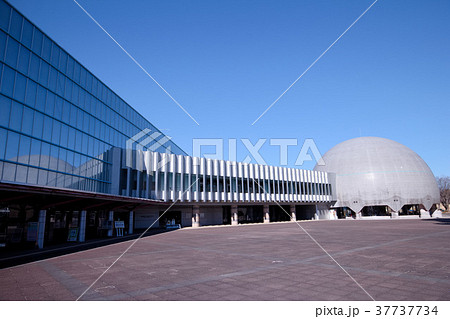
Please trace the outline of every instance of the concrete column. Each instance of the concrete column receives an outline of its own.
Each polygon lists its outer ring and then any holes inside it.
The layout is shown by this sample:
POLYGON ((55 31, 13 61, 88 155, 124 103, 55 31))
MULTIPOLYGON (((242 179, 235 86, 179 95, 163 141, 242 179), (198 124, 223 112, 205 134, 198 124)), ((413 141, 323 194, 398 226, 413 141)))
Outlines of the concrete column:
POLYGON ((199 227, 200 225, 200 207, 198 205, 194 205, 193 207, 192 220, 192 227, 199 227))
MULTIPOLYGON (((109 211, 109 219, 108 219, 111 223, 113 226, 114 219, 114 211, 109 211)), ((112 228, 108 230, 107 236, 110 237, 114 236, 113 235, 113 227, 112 228)))
POLYGON ((87 212, 84 210, 83 209, 80 213, 80 221, 79 232, 79 236, 78 241, 81 242, 85 242, 85 238, 86 220, 86 216, 87 212))
POLYGON ((263 208, 263 217, 264 223, 270 223, 270 216, 269 209, 269 205, 264 205, 263 208))
POLYGON ((134 213, 135 212, 131 211, 129 213, 129 227, 128 234, 133 234, 134 226, 134 213))
POLYGON ((231 208, 231 225, 238 225, 238 209, 237 205, 232 205, 231 208))
POLYGON ((296 217, 296 209, 295 205, 290 205, 290 215, 291 221, 295 221, 297 220, 296 217))
POLYGON ((391 214, 391 218, 398 218, 399 217, 399 213, 394 211, 392 211, 391 214))
POLYGON ((40 210, 39 212, 38 229, 37 244, 39 249, 42 249, 44 245, 45 228, 46 218, 46 210, 40 210))

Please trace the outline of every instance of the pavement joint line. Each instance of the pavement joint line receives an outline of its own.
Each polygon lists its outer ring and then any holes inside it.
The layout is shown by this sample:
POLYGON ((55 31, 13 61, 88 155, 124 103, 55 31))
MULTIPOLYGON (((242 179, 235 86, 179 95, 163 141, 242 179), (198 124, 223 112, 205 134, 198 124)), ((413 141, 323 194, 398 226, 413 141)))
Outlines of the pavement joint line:
POLYGON ((94 281, 75 301, 79 301, 105 274, 114 266, 117 261, 121 259, 121 257, 125 255, 128 251, 130 249, 144 236, 144 234, 150 230, 156 222, 158 222, 166 213, 168 211, 182 198, 182 196, 192 188, 192 186, 198 182, 199 178, 198 178, 181 194, 180 194, 179 198, 170 205, 145 231, 136 239, 132 241, 131 245, 129 245, 113 263, 94 281))
MULTIPOLYGON (((296 221, 295 222, 301 230, 308 235, 313 242, 335 262, 341 269, 343 271, 356 283, 356 285, 360 287, 366 294, 368 296, 374 301, 375 301, 371 294, 364 289, 355 278, 348 273, 346 269, 345 269, 336 261, 334 257, 330 255, 326 249, 305 229, 296 221)), ((274 197, 274 195, 270 194, 268 195, 272 197, 272 201, 274 201, 282 210, 284 212, 290 217, 290 214, 286 212, 284 208, 282 206, 274 197)), ((267 193, 265 189, 255 180, 255 182, 261 190, 263 190, 266 195, 267 195, 267 193)), ((365 12, 374 4, 379 0, 376 0, 365 12)))

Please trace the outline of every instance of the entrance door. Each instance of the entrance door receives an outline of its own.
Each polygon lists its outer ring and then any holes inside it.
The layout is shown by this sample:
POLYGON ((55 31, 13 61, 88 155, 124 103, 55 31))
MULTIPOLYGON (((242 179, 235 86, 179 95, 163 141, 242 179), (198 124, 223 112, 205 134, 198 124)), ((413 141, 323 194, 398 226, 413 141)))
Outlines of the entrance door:
POLYGON ((160 215, 159 222, 159 226, 163 228, 164 227, 168 224, 180 224, 181 226, 181 211, 167 211, 165 214, 164 211, 160 211, 159 217, 160 215))

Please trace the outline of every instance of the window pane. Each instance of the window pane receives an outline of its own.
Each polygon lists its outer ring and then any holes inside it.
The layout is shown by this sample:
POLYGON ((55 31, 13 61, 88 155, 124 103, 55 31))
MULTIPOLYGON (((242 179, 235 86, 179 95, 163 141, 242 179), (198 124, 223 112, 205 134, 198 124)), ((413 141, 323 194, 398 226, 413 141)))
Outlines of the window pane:
POLYGON ((59 64, 59 70, 64 73, 66 72, 67 57, 67 53, 61 50, 59 64))
POLYGON ((38 86, 37 89, 36 105, 35 106, 36 109, 42 111, 43 113, 45 109, 46 99, 46 92, 47 92, 42 86, 38 86))
POLYGON ((33 136, 37 138, 42 138, 43 125, 44 117, 43 115, 37 112, 36 111, 34 115, 33 128, 33 136))
POLYGON ((52 137, 51 141, 56 144, 59 144, 59 140, 61 133, 61 123, 55 120, 53 120, 53 124, 52 137))
POLYGON ((51 63, 55 68, 58 68, 59 64, 59 58, 60 50, 58 46, 54 43, 52 43, 51 63))
POLYGON ((39 159, 41 151, 41 142, 38 140, 34 139, 33 138, 31 142, 30 155, 30 165, 39 166, 39 159))
POLYGON ((64 96, 65 82, 66 78, 62 73, 58 73, 57 82, 56 93, 60 95, 60 96, 64 96))
POLYGON ((9 131, 8 133, 8 137, 6 147, 5 159, 7 160, 16 161, 18 152, 19 139, 19 135, 16 133, 9 131))
POLYGON ((11 101, 9 98, 5 97, 2 95, 0 95, 0 125, 7 127, 9 126, 9 121, 11 106, 11 101))
POLYGON ((47 94, 47 98, 46 102, 45 113, 48 115, 53 116, 54 107, 55 103, 55 96, 52 92, 48 91, 47 94))
POLYGON ((18 103, 13 101, 11 111, 10 122, 9 127, 15 130, 19 131, 21 130, 22 118, 23 107, 22 105, 18 103))
POLYGON ((47 141, 51 141, 52 135, 52 127, 53 123, 52 119, 46 116, 44 116, 43 136, 43 139, 47 141))
POLYGON ((22 31, 21 42, 24 44, 29 48, 31 48, 32 37, 33 27, 31 23, 25 19, 24 18, 23 23, 22 31))
POLYGON ((20 101, 21 102, 25 102, 26 85, 26 81, 27 81, 25 77, 18 73, 16 73, 15 87, 14 90, 14 98, 20 101))
POLYGON ((14 82, 15 72, 10 68, 5 65, 3 69, 3 75, 1 85, 1 92, 8 96, 12 97, 13 92, 14 82))
POLYGON ((4 56, 6 48, 6 41, 7 37, 5 33, 1 31, 0 32, 0 61, 4 61, 4 56))
POLYGON ((15 181, 15 178, 16 164, 4 163, 3 168, 3 175, 2 179, 8 181, 15 181))
POLYGON ((24 74, 28 74, 28 68, 30 56, 30 51, 23 46, 21 46, 20 49, 19 58, 19 62, 18 67, 19 71, 23 73, 24 74))
POLYGON ((36 95, 37 85, 36 83, 30 80, 27 81, 27 86, 26 99, 25 101, 27 105, 29 105, 33 107, 35 106, 36 99, 36 95))
POLYGON ((66 73, 69 78, 72 78, 73 77, 73 73, 74 61, 72 57, 68 56, 67 67, 66 73))
POLYGON ((29 74, 30 78, 34 80, 34 81, 38 81, 39 73, 40 60, 36 55, 32 54, 31 53, 31 58, 29 68, 29 74))
POLYGON ((28 165, 29 163, 29 156, 31 140, 30 138, 25 136, 21 136, 20 138, 20 142, 18 158, 17 162, 22 163, 28 165))
POLYGON ((10 12, 11 10, 9 5, 2 1, 0 1, 0 26, 3 30, 8 31, 8 29, 10 18, 10 12))
POLYGON ((41 150, 40 162, 39 166, 44 168, 48 168, 49 164, 50 149, 50 145, 46 143, 42 143, 41 150))
POLYGON ((22 26, 22 22, 23 18, 22 17, 16 10, 12 10, 11 20, 10 27, 10 34, 16 39, 20 39, 22 26))
POLYGON ((63 124, 61 126, 60 143, 60 145, 64 147, 67 147, 68 134, 69 128, 67 125, 63 124))
POLYGON ((39 170, 35 168, 30 167, 28 168, 27 183, 30 184, 37 184, 38 176, 38 172, 39 170))
POLYGON ((33 40, 32 49, 37 55, 40 55, 41 53, 42 45, 42 41, 43 35, 41 31, 36 28, 34 28, 33 40))
POLYGON ((7 42, 7 46, 5 62, 9 64, 11 66, 15 68, 17 64, 18 59, 19 43, 15 40, 10 37, 9 37, 7 42))
POLYGON ((63 100, 59 97, 57 95, 55 103, 54 116, 57 119, 62 119, 62 116, 63 100))
POLYGON ((57 80, 58 72, 56 69, 52 68, 50 68, 49 77, 49 81, 48 86, 51 91, 56 92, 57 80))
POLYGON ((48 37, 44 35, 43 39, 42 56, 45 60, 49 62, 50 61, 51 49, 52 42, 51 41, 48 37))
POLYGON ((47 86, 48 80, 49 69, 49 65, 46 62, 42 61, 41 60, 41 64, 39 76, 39 81, 43 86, 47 86))

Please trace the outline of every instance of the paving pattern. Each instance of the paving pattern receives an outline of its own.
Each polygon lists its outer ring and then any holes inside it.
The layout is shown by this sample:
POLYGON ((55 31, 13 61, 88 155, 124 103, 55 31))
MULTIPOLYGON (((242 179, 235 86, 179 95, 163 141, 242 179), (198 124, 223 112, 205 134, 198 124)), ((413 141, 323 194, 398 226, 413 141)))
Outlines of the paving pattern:
MULTIPOLYGON (((212 227, 193 229, 184 229, 142 238, 83 296, 80 300, 370 300, 369 296, 294 222, 268 224, 212 227)), ((314 239, 376 300, 450 300, 450 219, 435 220, 348 220, 300 222, 301 226, 309 232, 314 239)), ((132 242, 128 241, 107 246, 0 270, 0 300, 76 300, 132 242)))

